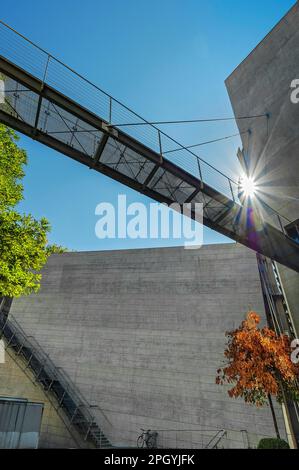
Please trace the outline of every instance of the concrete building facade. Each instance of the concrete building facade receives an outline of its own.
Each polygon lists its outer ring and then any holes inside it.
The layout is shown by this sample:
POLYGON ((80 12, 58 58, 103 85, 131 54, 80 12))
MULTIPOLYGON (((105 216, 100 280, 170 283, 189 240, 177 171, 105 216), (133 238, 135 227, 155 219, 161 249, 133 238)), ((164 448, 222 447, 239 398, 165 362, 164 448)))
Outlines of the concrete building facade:
MULTIPOLYGON (((298 156, 299 140, 298 122, 299 118, 299 100, 293 99, 299 95, 297 91, 299 82, 298 62, 299 58, 299 5, 297 1, 293 7, 227 79, 226 84, 231 101, 235 116, 266 116, 243 121, 237 121, 241 133, 250 129, 251 133, 242 135, 243 153, 249 173, 254 179, 257 185, 259 200, 256 204, 263 216, 279 227, 280 224, 276 215, 271 215, 263 203, 267 203, 282 216, 281 223, 286 227, 293 222, 298 221, 297 226, 299 231, 299 160, 298 156)), ((279 264, 279 271, 289 307, 299 337, 299 274, 279 264)))
MULTIPOLYGON (((219 446, 228 447, 255 446, 262 435, 274 436, 274 428, 269 408, 259 409, 228 397, 227 388, 215 385, 216 370, 223 365, 223 354, 226 342, 225 331, 236 328, 245 317, 247 311, 253 309, 260 313, 265 322, 264 308, 255 253, 237 244, 207 245, 196 251, 177 248, 71 253, 52 255, 42 273, 40 293, 14 300, 9 314, 14 316, 28 335, 32 335, 43 347, 53 362, 68 374, 90 404, 94 406, 93 411, 104 431, 114 445, 135 446, 141 428, 158 431, 158 446, 204 447, 217 431, 225 428, 227 435, 219 446)), ((278 405, 276 410, 282 435, 286 435, 281 410, 278 405)), ((20 380, 19 385, 14 381, 16 395, 27 394, 20 380)), ((0 394, 8 392, 0 385, 0 394)))
MULTIPOLYGON (((141 428, 158 431, 158 447, 204 447, 219 429, 228 432, 218 445, 225 447, 254 447, 261 437, 275 435, 269 408, 259 409, 228 397, 227 388, 215 385, 216 370, 223 364, 223 353, 226 341, 225 331, 236 328, 250 309, 257 311, 265 323, 265 311, 255 253, 237 244, 203 246, 199 251, 179 248, 53 254, 43 270, 41 290, 38 294, 14 300, 10 314, 15 317, 26 333, 37 340, 54 363, 70 377, 90 405, 99 424, 115 446, 135 446, 141 428)), ((298 219, 299 184, 298 131, 299 105, 291 101, 291 83, 296 78, 299 59, 299 7, 297 2, 293 8, 231 75, 226 83, 236 116, 264 115, 260 118, 239 121, 240 131, 251 130, 243 139, 243 153, 248 170, 254 177, 265 202, 285 217, 285 225, 298 219)), ((45 416, 41 436, 41 447, 58 447, 89 446, 75 432, 42 390, 29 377, 12 353, 0 367, 0 394, 45 402, 45 416)), ((279 265, 279 272, 294 324, 299 332, 299 275, 279 265)), ((285 438, 285 428, 281 408, 275 406, 281 433, 285 438)), ((273 222, 273 218, 261 204, 260 211, 273 222)))

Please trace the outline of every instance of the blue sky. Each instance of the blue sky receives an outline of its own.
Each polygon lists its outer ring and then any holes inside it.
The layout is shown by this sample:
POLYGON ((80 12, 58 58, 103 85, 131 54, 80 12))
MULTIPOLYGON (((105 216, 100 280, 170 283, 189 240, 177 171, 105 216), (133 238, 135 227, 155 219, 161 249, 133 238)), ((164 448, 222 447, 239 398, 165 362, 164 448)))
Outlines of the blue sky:
MULTIPOLYGON (((224 83, 225 79, 288 10, 294 4, 294 0, 241 0, 108 0, 52 0, 47 2, 15 0, 13 5, 5 1, 1 6, 1 19, 69 65, 137 112, 149 120, 190 119, 220 116, 231 116, 232 112, 224 83)), ((20 143, 28 152, 29 160, 25 180, 25 199, 19 208, 23 211, 30 212, 36 217, 46 216, 53 227, 49 240, 75 250, 93 250, 176 245, 178 240, 100 240, 96 238, 94 229, 97 218, 94 213, 96 205, 101 201, 116 202, 118 194, 126 194, 129 202, 144 202, 148 204, 150 200, 98 173, 93 172, 62 155, 23 136, 20 143)), ((237 131, 234 122, 172 126, 162 128, 186 145, 230 134, 237 131)), ((201 148, 200 155, 228 175, 234 175, 239 171, 236 159, 236 151, 241 142, 237 138, 201 148)), ((229 242, 226 238, 208 229, 204 229, 204 243, 229 242)))

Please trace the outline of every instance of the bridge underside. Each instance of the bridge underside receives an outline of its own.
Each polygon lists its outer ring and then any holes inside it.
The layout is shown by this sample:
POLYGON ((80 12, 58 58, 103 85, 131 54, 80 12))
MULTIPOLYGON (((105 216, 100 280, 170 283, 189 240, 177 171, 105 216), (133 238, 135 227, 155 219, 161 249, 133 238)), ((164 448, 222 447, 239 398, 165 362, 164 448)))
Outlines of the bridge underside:
MULTIPOLYGON (((4 84, 3 98, 0 102, 0 121, 20 132, 72 158, 94 170, 104 174, 160 202, 181 204, 188 203, 203 203, 203 223, 218 232, 294 270, 299 272, 299 250, 297 244, 276 227, 264 222, 260 215, 249 207, 241 206, 237 201, 236 188, 231 188, 231 198, 207 184, 199 169, 201 178, 195 176, 164 157, 163 153, 153 149, 119 129, 109 126, 108 122, 40 79, 34 76, 0 55, 0 78, 4 84)), ((192 218, 196 214, 192 209, 192 218)))

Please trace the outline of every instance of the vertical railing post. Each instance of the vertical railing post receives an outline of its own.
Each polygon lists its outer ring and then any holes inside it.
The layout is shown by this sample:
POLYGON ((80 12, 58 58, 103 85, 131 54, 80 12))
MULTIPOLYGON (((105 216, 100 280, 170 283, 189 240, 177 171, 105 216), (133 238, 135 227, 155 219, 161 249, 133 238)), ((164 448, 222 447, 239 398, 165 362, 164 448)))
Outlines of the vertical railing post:
POLYGON ((113 123, 112 122, 112 98, 110 95, 109 100, 109 124, 113 123))
POLYGON ((37 133, 38 126, 40 113, 41 111, 41 107, 43 98, 42 93, 46 79, 48 70, 48 68, 51 56, 48 53, 47 58, 47 60, 43 76, 42 80, 40 93, 36 110, 35 120, 34 127, 34 132, 37 133))
POLYGON ((73 423, 74 420, 76 415, 79 408, 79 406, 76 406, 76 407, 72 415, 70 422, 73 423))
POLYGON ((4 80, 3 80, 0 75, 0 104, 4 104, 5 102, 5 84, 4 80))
POLYGON ((48 354, 46 354, 45 358, 42 358, 41 366, 37 375, 36 374, 35 382, 38 382, 39 380, 40 374, 41 376, 42 370, 43 372, 48 361, 48 354))
POLYGON ((199 158, 196 158, 198 167, 199 175, 200 179, 201 189, 203 189, 203 181, 201 167, 200 163, 199 158))
POLYGON ((49 64, 51 57, 48 53, 47 60, 45 68, 43 77, 42 82, 44 84, 46 80, 49 64))
POLYGON ((230 189, 232 196, 234 202, 237 202, 235 200, 235 196, 233 190, 231 182, 232 181, 228 178, 230 189))
POLYGON ((163 152, 161 138, 161 134, 159 130, 158 129, 158 134, 159 150, 159 151, 162 156, 163 152))
POLYGON ((84 438, 85 442, 87 440, 90 433, 91 428, 92 426, 92 422, 90 422, 88 426, 88 428, 84 438))

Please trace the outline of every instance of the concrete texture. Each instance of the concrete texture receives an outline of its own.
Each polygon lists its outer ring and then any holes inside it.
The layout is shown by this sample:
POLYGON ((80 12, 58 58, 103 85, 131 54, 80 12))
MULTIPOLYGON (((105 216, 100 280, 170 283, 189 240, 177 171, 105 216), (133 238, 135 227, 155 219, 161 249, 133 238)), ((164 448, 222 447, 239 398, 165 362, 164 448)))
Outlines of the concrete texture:
POLYGON ((24 370, 24 365, 19 362, 19 358, 15 355, 13 351, 9 350, 5 355, 5 362, 0 365, 0 396, 6 397, 25 398, 33 402, 44 403, 44 408, 41 426, 39 444, 39 448, 70 448, 87 447, 86 442, 82 440, 73 428, 69 426, 67 419, 62 412, 58 413, 52 403, 41 387, 37 385, 29 369, 24 370))
MULTIPOLYGON (((281 214, 291 221, 298 219, 299 215, 299 160, 298 156, 299 140, 299 104, 291 103, 291 82, 295 79, 299 79, 298 63, 299 59, 299 3, 297 2, 290 11, 236 69, 227 79, 226 84, 234 112, 236 116, 249 116, 269 113, 269 119, 261 118, 238 121, 239 128, 241 132, 250 128, 252 132, 250 136, 242 136, 244 150, 250 171, 260 188, 261 198, 281 214)), ((295 272, 280 266, 280 273, 298 335, 299 335, 299 274, 295 272)), ((277 217, 271 217, 272 222, 277 223, 277 217)), ((287 221, 282 222, 287 226, 287 221)))
MULTIPOLYGON (((269 409, 259 409, 228 397, 226 389, 215 385, 216 369, 222 365, 226 331, 237 327, 244 318, 248 309, 254 309, 264 316, 264 310, 255 253, 237 244, 203 246, 200 250, 186 250, 179 248, 52 254, 43 271, 41 291, 37 294, 14 300, 11 311, 28 334, 33 335, 43 346, 57 366, 63 367, 90 403, 100 408, 94 410, 99 423, 113 444, 135 445, 141 427, 157 430, 168 443, 173 430, 180 430, 180 439, 188 441, 187 430, 194 430, 192 439, 195 446, 200 446, 202 429, 233 429, 225 445, 229 447, 243 447, 240 429, 246 429, 257 440, 260 435, 273 435, 273 426, 269 409)), ((277 411, 281 429, 284 429, 281 412, 278 406, 277 411)))

